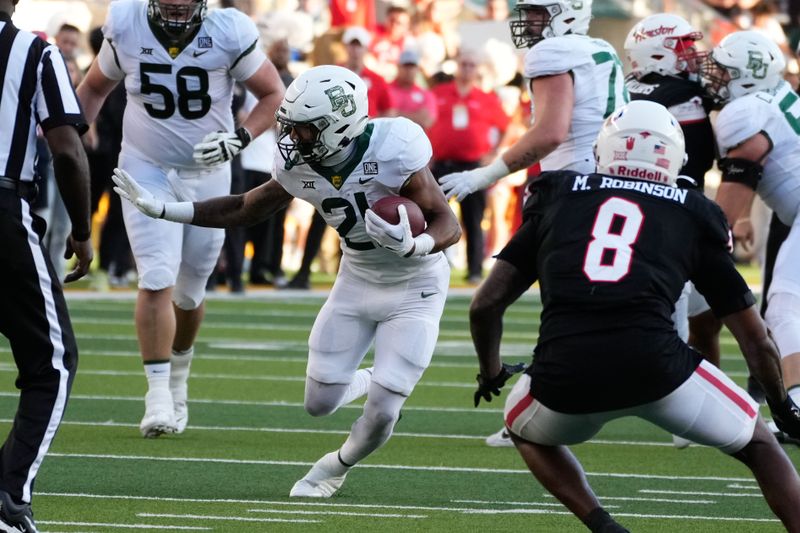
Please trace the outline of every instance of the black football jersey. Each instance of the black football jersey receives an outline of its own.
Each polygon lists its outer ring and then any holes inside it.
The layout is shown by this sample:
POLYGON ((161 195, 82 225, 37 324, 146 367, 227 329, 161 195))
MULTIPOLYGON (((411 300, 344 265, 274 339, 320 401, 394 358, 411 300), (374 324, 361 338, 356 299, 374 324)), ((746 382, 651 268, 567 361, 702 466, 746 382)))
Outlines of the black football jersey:
POLYGON ((704 175, 712 166, 716 153, 713 130, 708 115, 712 108, 712 102, 708 95, 698 82, 679 77, 650 73, 637 80, 632 74, 626 78, 626 87, 632 100, 649 100, 667 107, 676 117, 682 126, 688 158, 686 165, 679 171, 681 175, 689 176, 698 184, 698 188, 702 190, 704 185, 704 175))
POLYGON ((725 217, 719 207, 697 191, 598 174, 584 175, 569 171, 544 173, 531 187, 532 194, 523 211, 523 225, 499 255, 533 280, 539 279, 543 308, 538 342, 531 370, 533 396, 552 409, 564 412, 593 412, 624 408, 662 398, 686 380, 700 361, 700 356, 679 340, 671 316, 686 281, 691 279, 719 317, 753 306, 755 299, 736 269, 729 253, 730 235, 725 217))

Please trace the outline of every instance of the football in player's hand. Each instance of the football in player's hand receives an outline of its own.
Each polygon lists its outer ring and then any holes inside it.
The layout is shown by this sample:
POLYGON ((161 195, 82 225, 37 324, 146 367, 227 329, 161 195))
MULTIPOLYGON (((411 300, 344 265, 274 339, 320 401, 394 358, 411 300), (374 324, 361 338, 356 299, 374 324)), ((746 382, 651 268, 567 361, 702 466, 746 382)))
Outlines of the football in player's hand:
POLYGON ((392 224, 398 224, 400 220, 397 208, 400 205, 404 205, 406 209, 412 233, 415 237, 424 231, 425 227, 425 221, 423 213, 417 204, 410 199, 400 196, 388 196, 380 199, 370 207, 379 217, 392 224))

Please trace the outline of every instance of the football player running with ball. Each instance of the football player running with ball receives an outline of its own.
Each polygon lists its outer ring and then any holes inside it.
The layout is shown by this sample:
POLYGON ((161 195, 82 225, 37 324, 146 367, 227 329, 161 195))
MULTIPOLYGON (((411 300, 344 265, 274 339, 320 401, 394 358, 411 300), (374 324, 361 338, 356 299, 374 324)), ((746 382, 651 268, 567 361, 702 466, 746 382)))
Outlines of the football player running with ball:
POLYGON ((224 227, 257 223, 287 205, 295 197, 308 201, 340 236, 342 260, 336 281, 311 330, 304 405, 311 416, 325 416, 366 393, 364 410, 342 447, 323 456, 289 492, 293 497, 330 497, 340 488, 349 469, 380 447, 390 437, 403 405, 431 360, 449 283, 449 265, 441 251, 459 240, 459 224, 427 167, 433 150, 421 127, 404 118, 367 119, 367 87, 358 75, 338 66, 319 66, 306 71, 290 85, 276 115, 281 126, 273 180, 244 194, 225 196, 199 202, 165 202, 137 183, 125 170, 115 170, 116 191, 148 216, 208 227, 224 227), (420 206, 427 224, 426 231, 413 238, 405 208, 399 206, 400 222, 394 226, 377 216, 369 207, 384 196, 407 196, 420 206), (374 341, 374 368, 357 369, 374 341))
POLYGON ((721 209, 697 190, 678 189, 674 185, 684 161, 684 139, 678 122, 661 104, 636 100, 614 113, 606 122, 597 139, 597 173, 585 175, 567 171, 545 173, 532 187, 532 195, 524 209, 523 224, 499 255, 493 269, 476 294, 470 308, 470 326, 480 365, 479 397, 500 393, 493 377, 501 372, 499 353, 504 311, 538 279, 544 308, 533 363, 508 395, 504 412, 506 425, 520 454, 538 481, 593 531, 607 533, 627 532, 604 510, 589 485, 582 468, 567 446, 590 440, 608 421, 627 416, 639 417, 682 437, 719 449, 750 467, 768 504, 789 532, 800 532, 800 480, 794 466, 758 414, 758 405, 734 382, 678 337, 671 316, 674 304, 689 278, 736 338, 750 370, 763 385, 776 423, 790 435, 800 436, 800 411, 783 387, 779 356, 756 309, 755 299, 735 267, 729 252, 730 230, 721 209))
MULTIPOLYGON (((111 3, 103 31, 105 40, 97 58, 77 92, 88 121, 93 122, 106 96, 122 80, 126 87, 127 103, 123 120, 123 139, 119 165, 133 174, 162 201, 199 200, 229 193, 231 176, 228 161, 242 150, 250 141, 275 123, 273 114, 285 91, 279 75, 260 49, 256 24, 236 9, 206 10, 206 0, 122 0, 111 3), (234 80, 242 81, 260 101, 241 127, 233 133, 232 96, 234 80)), ((205 285, 218 257, 224 238, 224 230, 176 226, 146 217, 129 204, 123 202, 123 214, 139 277, 135 321, 148 387, 140 430, 145 438, 184 431, 188 421, 187 386, 194 341, 204 316, 205 285)))

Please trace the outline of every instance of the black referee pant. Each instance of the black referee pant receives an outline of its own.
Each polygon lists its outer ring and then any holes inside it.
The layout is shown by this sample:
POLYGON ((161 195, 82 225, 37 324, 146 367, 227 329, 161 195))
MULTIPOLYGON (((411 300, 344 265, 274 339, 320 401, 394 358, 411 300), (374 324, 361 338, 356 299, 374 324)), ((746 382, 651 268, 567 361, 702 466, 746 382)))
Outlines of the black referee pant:
POLYGON ((31 214, 28 202, 17 195, 15 191, 0 189, 0 232, 3 236, 4 257, 0 262, 0 292, 2 299, 0 310, 0 332, 9 339, 18 374, 15 385, 21 392, 18 406, 11 430, 0 451, 0 488, 19 500, 30 503, 34 480, 62 419, 77 366, 77 348, 60 281, 41 242, 44 231, 44 220, 31 214))
MULTIPOLYGON (((484 256, 484 234, 481 226, 487 202, 485 190, 480 190, 468 195, 460 202, 462 225, 465 234, 466 244, 466 254, 468 271, 467 278, 475 278, 482 277, 482 267, 484 256)), ((465 162, 444 160, 434 162, 432 166, 432 173, 437 180, 446 174, 471 170, 480 167, 479 162, 465 162)))

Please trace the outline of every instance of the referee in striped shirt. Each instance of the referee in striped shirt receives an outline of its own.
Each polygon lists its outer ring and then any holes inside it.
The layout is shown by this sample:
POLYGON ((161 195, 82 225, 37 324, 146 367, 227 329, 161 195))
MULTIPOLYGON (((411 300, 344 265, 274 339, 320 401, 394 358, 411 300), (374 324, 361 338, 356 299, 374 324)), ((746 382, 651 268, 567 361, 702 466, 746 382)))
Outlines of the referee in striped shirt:
POLYGON ((34 176, 37 123, 41 126, 53 155, 55 175, 72 223, 72 231, 68 239, 66 257, 77 256, 76 268, 66 276, 65 282, 76 280, 87 274, 93 254, 90 238, 90 198, 87 160, 79 136, 87 127, 63 59, 58 49, 28 32, 18 30, 10 20, 18 0, 0 0, 0 232, 5 253, 0 263, 0 332, 8 338, 18 370, 16 385, 21 391, 18 409, 10 432, 0 451, 0 531, 36 532, 30 504, 34 480, 62 418, 77 365, 77 348, 60 282, 41 242, 45 225, 42 219, 32 214, 29 203, 35 194, 34 176))

